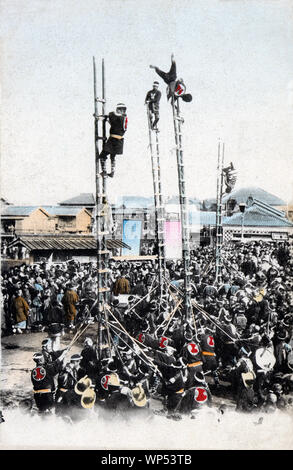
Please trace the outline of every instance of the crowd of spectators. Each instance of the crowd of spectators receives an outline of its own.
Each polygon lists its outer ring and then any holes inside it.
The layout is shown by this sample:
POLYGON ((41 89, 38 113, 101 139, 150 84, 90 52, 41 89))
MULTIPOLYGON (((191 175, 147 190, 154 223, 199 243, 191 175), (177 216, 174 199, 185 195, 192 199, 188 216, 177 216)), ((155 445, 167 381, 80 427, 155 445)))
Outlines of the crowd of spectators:
MULTIPOLYGON (((110 260, 109 284, 111 288, 110 306, 121 323, 133 337, 146 336, 150 339, 142 345, 151 348, 155 353, 149 352, 162 374, 166 373, 171 383, 170 368, 183 376, 178 387, 187 391, 204 384, 211 399, 210 389, 216 393, 221 379, 229 379, 238 409, 248 411, 262 406, 268 409, 285 408, 292 402, 285 397, 293 391, 293 363, 292 358, 293 336, 293 307, 292 286, 293 263, 288 243, 273 244, 262 242, 251 242, 234 245, 226 245, 222 252, 222 277, 215 283, 215 266, 213 248, 207 247, 194 249, 191 253, 191 263, 192 299, 198 307, 193 308, 194 317, 186 321, 180 309, 170 318, 169 316, 178 300, 178 289, 183 289, 184 273, 181 260, 168 260, 166 264, 166 281, 171 286, 159 306, 158 293, 152 291, 157 281, 157 264, 155 260, 139 262, 110 260), (212 339, 212 350, 191 365, 200 364, 194 379, 190 374, 190 360, 183 351, 191 344, 201 344, 207 336, 212 339), (261 348, 269 352, 269 359, 273 365, 262 368, 262 361, 257 359, 256 352, 261 348), (128 295, 126 306, 120 304, 120 295, 128 295), (211 387, 205 380, 205 373, 211 376, 211 387), (241 374, 248 374, 246 382, 241 374), (135 308, 138 299, 144 299, 135 308)), ((49 265, 44 263, 14 267, 2 274, 2 334, 14 334, 44 330, 56 322, 72 329, 80 322, 94 305, 97 296, 96 269, 94 263, 69 262, 49 265)), ((155 393, 167 396, 167 409, 171 414, 178 410, 179 389, 165 387, 165 392, 158 386, 155 393)), ((91 318, 96 319, 97 308, 91 313, 91 318)))

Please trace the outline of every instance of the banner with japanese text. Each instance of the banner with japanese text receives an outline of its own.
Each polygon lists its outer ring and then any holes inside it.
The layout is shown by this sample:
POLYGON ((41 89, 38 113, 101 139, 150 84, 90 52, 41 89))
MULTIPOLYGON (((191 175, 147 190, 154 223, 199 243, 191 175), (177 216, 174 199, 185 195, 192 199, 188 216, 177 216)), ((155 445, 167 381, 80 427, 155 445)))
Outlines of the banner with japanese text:
POLYGON ((175 259, 182 258, 182 246, 181 225, 181 221, 165 221, 165 253, 166 259, 175 259))
POLYGON ((142 220, 123 220, 123 239, 122 241, 126 244, 131 247, 131 251, 127 248, 122 248, 122 256, 131 255, 140 255, 141 234, 142 232, 142 220))

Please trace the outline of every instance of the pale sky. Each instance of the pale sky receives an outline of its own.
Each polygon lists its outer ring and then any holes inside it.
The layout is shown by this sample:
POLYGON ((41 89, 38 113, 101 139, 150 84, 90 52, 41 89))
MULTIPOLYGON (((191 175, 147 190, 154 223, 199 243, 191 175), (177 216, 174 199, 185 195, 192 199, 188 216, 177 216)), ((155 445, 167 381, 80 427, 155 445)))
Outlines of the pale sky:
MULTIPOLYGON (((83 192, 95 192, 94 159, 94 118, 92 56, 96 57, 98 72, 103 57, 106 65, 106 111, 110 111, 121 101, 127 103, 129 124, 125 137, 124 155, 117 157, 116 177, 108 183, 110 199, 114 201, 116 196, 129 195, 151 196, 152 185, 146 114, 144 99, 154 80, 159 78, 148 66, 152 63, 167 71, 170 65, 170 54, 175 53, 178 75, 182 76, 194 101, 181 104, 185 120, 183 141, 187 191, 189 197, 215 197, 218 138, 225 142, 226 162, 233 162, 238 171, 238 186, 258 186, 288 201, 293 199, 292 157, 293 151, 293 2, 285 0, 82 0, 1 0, 1 195, 14 204, 54 204, 83 192)), ((159 122, 163 189, 165 195, 177 194, 177 171, 171 106, 167 103, 164 83, 159 79, 162 93, 159 122)))

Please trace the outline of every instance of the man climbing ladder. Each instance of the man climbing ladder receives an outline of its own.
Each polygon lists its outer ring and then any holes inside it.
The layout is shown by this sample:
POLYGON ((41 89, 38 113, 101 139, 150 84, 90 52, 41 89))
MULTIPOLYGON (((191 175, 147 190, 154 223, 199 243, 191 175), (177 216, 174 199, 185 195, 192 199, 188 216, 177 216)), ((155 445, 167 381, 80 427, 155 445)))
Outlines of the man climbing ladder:
POLYGON ((147 95, 146 96, 145 103, 146 105, 147 103, 150 114, 150 119, 151 129, 154 130, 158 131, 157 122, 158 124, 159 118, 159 104, 161 97, 161 93, 158 89, 159 85, 159 81, 154 81, 152 90, 148 91, 147 95))
POLYGON ((110 125, 110 133, 109 137, 104 145, 99 157, 101 162, 102 176, 106 176, 113 177, 115 171, 116 155, 123 155, 124 135, 127 128, 128 119, 126 113, 126 105, 122 103, 118 103, 115 112, 111 112, 107 115, 103 116, 103 118, 108 120, 110 125), (111 165, 111 172, 107 173, 106 169, 106 165, 107 157, 110 153, 111 165))

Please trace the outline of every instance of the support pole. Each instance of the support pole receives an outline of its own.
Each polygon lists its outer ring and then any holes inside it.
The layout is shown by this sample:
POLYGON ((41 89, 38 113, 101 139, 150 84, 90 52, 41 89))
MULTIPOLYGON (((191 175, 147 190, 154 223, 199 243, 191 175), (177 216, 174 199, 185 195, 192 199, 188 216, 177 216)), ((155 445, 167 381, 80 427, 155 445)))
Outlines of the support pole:
MULTIPOLYGON (((101 142, 101 150, 106 139, 106 125, 104 117, 105 115, 105 76, 104 59, 102 62, 102 98, 97 97, 97 78, 95 58, 93 58, 94 88, 95 146, 95 164, 96 196, 95 200, 96 224, 97 260, 97 287, 98 307, 101 320, 104 314, 104 306, 108 299, 110 289, 108 288, 109 256, 109 252, 107 248, 107 242, 106 238, 108 234, 107 220, 108 204, 106 192, 106 177, 101 175, 100 163, 99 159, 100 153, 99 145, 101 142), (102 119, 102 135, 100 135, 99 123, 102 119), (99 104, 102 104, 101 114, 99 114, 99 104)), ((100 360, 104 354, 102 349, 102 345, 105 344, 105 334, 99 320, 98 328, 97 347, 100 360)), ((105 354, 108 355, 109 351, 105 354)))
POLYGON ((156 161, 157 165, 158 187, 158 209, 157 213, 158 217, 157 223, 158 227, 158 238, 159 242, 158 249, 159 265, 161 273, 161 280, 162 286, 161 290, 163 296, 163 287, 164 285, 162 276, 166 276, 166 268, 165 245, 165 209, 164 205, 162 192, 161 173, 160 158, 159 145, 158 132, 156 132, 156 161))
POLYGON ((161 180, 160 163, 159 140, 157 131, 152 131, 151 118, 148 103, 147 106, 147 115, 149 135, 149 145, 151 157, 153 183, 155 214, 155 232, 158 262, 158 278, 159 284, 160 300, 162 299, 164 292, 163 285, 164 287, 163 276, 165 276, 166 265, 165 264, 165 253, 164 230, 164 222, 165 218, 163 201, 161 180), (153 139, 153 132, 155 132, 156 138, 155 136, 156 143, 154 152, 153 139))
POLYGON ((223 186, 223 175, 224 153, 224 144, 219 140, 218 147, 218 155, 217 178, 217 196, 216 219, 216 243, 215 250, 216 268, 215 281, 216 283, 221 282, 222 278, 222 250, 223 238, 222 215, 222 208, 223 186))
POLYGON ((182 252, 184 275, 184 307, 186 320, 190 321, 192 313, 191 296, 190 265, 190 250, 189 229, 185 187, 184 166, 183 159, 182 136, 182 118, 180 114, 179 98, 175 99, 174 94, 171 98, 172 102, 173 117, 177 160, 178 178, 179 196, 181 219, 182 245, 182 252))

